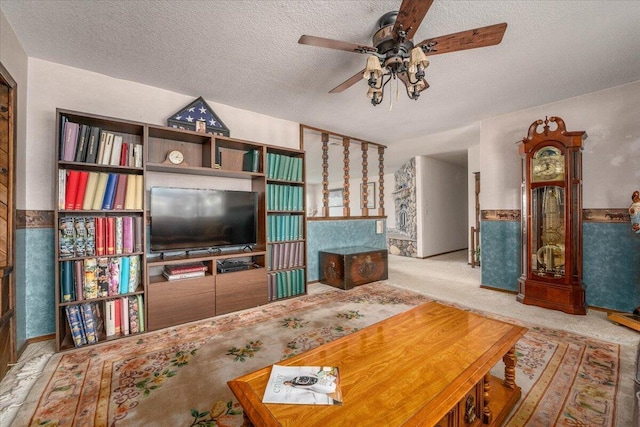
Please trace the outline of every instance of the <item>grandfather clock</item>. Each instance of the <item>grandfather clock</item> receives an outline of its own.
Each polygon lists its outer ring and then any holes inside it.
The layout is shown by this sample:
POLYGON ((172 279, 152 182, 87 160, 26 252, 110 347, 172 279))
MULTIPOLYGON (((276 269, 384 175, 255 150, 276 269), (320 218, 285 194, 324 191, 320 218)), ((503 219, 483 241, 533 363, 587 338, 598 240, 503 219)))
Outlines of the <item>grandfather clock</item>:
POLYGON ((522 274, 519 280, 519 293, 516 300, 522 303, 558 310, 571 314, 586 314, 585 293, 582 284, 582 163, 581 152, 586 133, 582 131, 567 132, 563 119, 557 117, 551 117, 532 123, 525 138, 517 144, 522 158, 522 221, 522 274))

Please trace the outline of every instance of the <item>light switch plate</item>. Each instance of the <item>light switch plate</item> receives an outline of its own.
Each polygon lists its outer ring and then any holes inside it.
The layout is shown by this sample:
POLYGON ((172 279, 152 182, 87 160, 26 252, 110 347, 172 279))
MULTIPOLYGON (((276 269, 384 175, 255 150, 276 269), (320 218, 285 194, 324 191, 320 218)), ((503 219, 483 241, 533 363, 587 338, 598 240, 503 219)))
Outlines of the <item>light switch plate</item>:
POLYGON ((376 234, 382 234, 384 230, 384 224, 383 220, 376 220, 376 234))

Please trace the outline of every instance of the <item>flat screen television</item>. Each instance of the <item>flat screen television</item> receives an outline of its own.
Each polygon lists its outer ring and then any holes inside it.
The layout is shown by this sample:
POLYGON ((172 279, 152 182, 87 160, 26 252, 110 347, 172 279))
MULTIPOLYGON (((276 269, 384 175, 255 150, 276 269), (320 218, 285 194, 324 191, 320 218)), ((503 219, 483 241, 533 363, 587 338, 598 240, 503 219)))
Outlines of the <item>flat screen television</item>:
POLYGON ((150 247, 153 252, 185 251, 237 246, 249 246, 257 243, 258 193, 249 191, 163 187, 152 187, 150 194, 150 247))

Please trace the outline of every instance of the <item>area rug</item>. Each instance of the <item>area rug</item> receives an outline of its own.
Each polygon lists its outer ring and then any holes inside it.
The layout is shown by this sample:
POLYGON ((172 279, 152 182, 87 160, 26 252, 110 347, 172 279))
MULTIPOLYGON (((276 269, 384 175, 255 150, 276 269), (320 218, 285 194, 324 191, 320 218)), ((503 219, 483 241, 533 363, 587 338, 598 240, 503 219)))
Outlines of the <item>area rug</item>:
MULTIPOLYGON (((15 419, 15 425, 96 426, 160 425, 181 426, 244 426, 243 411, 226 385, 227 381, 353 332, 430 300, 424 296, 379 282, 346 291, 336 290, 300 297, 237 313, 54 355, 32 392, 37 398, 25 403, 15 419)), ((511 426, 615 426, 615 405, 619 367, 619 347, 615 345, 560 331, 529 326, 529 330, 516 346, 518 358, 516 380, 523 390, 523 397, 507 422, 511 426)), ((504 371, 496 366, 496 375, 504 371)), ((520 323, 511 319, 500 319, 520 323)))

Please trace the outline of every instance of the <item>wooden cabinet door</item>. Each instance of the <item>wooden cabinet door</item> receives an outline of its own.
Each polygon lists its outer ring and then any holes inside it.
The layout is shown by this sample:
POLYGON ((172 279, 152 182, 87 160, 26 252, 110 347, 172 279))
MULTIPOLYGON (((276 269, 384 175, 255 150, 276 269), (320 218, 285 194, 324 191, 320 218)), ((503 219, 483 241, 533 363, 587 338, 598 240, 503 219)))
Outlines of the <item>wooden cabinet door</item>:
POLYGON ((0 311, 0 379, 4 377, 9 368, 9 363, 14 363, 16 359, 15 336, 15 293, 13 271, 14 260, 13 251, 15 210, 14 209, 14 169, 15 125, 15 91, 16 83, 0 63, 0 311))

